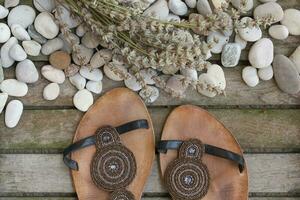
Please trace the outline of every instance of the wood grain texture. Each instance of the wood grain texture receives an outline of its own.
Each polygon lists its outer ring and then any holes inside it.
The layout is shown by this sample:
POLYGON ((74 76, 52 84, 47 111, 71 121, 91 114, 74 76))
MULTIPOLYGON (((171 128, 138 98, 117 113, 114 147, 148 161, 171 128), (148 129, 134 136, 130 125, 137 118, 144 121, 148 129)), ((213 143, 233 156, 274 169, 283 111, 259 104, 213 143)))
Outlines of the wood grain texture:
MULTIPOLYGON (((62 161, 62 155, 56 154, 0 154, 0 183, 0 195, 12 193, 74 193, 69 172, 69 171, 62 161)), ((248 166, 250 177, 250 192, 253 193, 300 193, 300 154, 247 154, 245 156, 248 166)), ((156 161, 153 167, 152 174, 149 178, 148 182, 144 191, 146 193, 165 193, 165 190, 161 182, 157 163, 156 161)))
MULTIPOLYGON (((281 110, 229 109, 210 109, 209 111, 219 119, 235 135, 242 146, 247 152, 252 151, 257 151, 261 152, 270 151, 277 152, 292 149, 298 151, 300 150, 300 110, 296 109, 281 110)), ((79 111, 73 110, 25 110, 20 122, 17 128, 11 129, 6 128, 4 122, 4 116, 0 114, 0 150, 17 150, 21 151, 30 150, 43 150, 47 151, 56 150, 60 151, 67 146, 71 142, 78 123, 82 115, 79 111)), ((166 108, 149 108, 154 123, 156 138, 158 141, 166 118, 171 110, 166 108)))
MULTIPOLYGON (((147 104, 150 106, 158 106, 190 104, 206 106, 207 107, 224 107, 231 106, 240 107, 252 105, 257 106, 300 106, 300 93, 293 95, 285 94, 278 89, 274 80, 262 82, 254 88, 248 87, 242 80, 241 75, 241 71, 244 66, 240 66, 232 69, 224 69, 227 82, 226 96, 220 96, 213 98, 204 97, 191 88, 188 89, 185 97, 181 99, 175 98, 171 98, 170 95, 162 91, 157 101, 152 104, 147 104)), ((29 90, 28 94, 20 99, 26 107, 37 107, 41 106, 46 107, 73 107, 72 98, 77 91, 74 86, 72 86, 68 79, 60 87, 61 90, 60 95, 55 101, 47 101, 43 99, 42 95, 44 87, 50 83, 41 76, 37 83, 29 85, 29 90)), ((103 83, 103 93, 108 91, 113 88, 124 86, 123 82, 117 82, 104 78, 103 83)), ((5 78, 15 78, 14 68, 11 68, 5 71, 5 78)), ((46 63, 36 63, 38 69, 46 63)), ((100 96, 99 95, 95 95, 95 99, 100 96)))

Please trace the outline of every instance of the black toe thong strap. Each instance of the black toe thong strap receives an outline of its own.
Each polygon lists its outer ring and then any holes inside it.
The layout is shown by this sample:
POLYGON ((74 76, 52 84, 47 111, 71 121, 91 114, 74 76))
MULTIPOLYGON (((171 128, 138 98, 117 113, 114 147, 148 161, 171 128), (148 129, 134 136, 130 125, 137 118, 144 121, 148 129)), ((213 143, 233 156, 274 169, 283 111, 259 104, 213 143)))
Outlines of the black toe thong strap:
MULTIPOLYGON (((204 144, 205 148, 205 153, 215 156, 230 160, 238 164, 240 172, 241 172, 244 170, 245 166, 245 162, 244 157, 238 154, 212 145, 204 144)), ((167 153, 168 150, 178 150, 182 144, 183 142, 184 141, 176 140, 163 140, 159 142, 158 141, 157 150, 160 153, 167 153)))
MULTIPOLYGON (((63 151, 63 160, 66 165, 70 168, 74 170, 78 170, 78 163, 70 158, 71 153, 73 152, 89 146, 95 145, 95 135, 94 135, 78 141, 72 144, 63 151)), ((140 119, 142 120, 137 120, 129 122, 125 124, 115 127, 116 130, 120 135, 137 129, 148 129, 149 127, 148 123, 146 119, 140 119)))

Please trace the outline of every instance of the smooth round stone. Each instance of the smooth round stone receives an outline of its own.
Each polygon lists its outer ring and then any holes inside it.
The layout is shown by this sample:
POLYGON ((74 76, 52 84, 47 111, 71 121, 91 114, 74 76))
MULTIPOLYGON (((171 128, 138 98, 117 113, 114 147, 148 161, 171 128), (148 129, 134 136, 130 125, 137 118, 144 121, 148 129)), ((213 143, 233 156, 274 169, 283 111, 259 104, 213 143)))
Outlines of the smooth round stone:
POLYGON ((140 71, 140 76, 142 77, 146 84, 151 85, 155 84, 155 82, 153 78, 153 77, 157 76, 157 72, 155 70, 148 68, 150 69, 144 69, 140 71))
POLYGON ((195 8, 197 3, 197 1, 195 0, 185 0, 186 5, 190 8, 195 8))
POLYGON ((198 0, 197 3, 197 10, 199 14, 200 12, 200 14, 205 16, 211 14, 212 12, 211 6, 210 5, 208 1, 209 0, 198 0))
POLYGON ((36 14, 33 8, 29 6, 25 5, 19 5, 11 10, 8 16, 7 21, 7 22, 10 27, 14 24, 18 24, 22 26, 22 27, 26 29, 27 27, 33 23, 36 16, 36 14))
POLYGON ((100 80, 99 82, 93 81, 88 81, 86 85, 86 89, 90 91, 91 92, 95 93, 96 94, 100 94, 102 91, 102 83, 100 80))
POLYGON ((82 45, 77 45, 78 52, 77 50, 76 54, 75 52, 72 52, 72 58, 75 63, 76 64, 80 66, 86 65, 90 62, 92 55, 93 57, 93 51, 94 53, 93 49, 90 49, 82 45))
POLYGON ((207 67, 207 75, 211 77, 214 77, 216 81, 215 84, 216 82, 217 87, 219 87, 219 89, 224 90, 225 90, 226 86, 226 82, 225 75, 223 69, 218 65, 214 64, 207 67))
POLYGON ((87 31, 85 25, 84 24, 80 24, 76 29, 76 35, 80 37, 83 37, 87 31))
POLYGON ((9 52, 10 48, 16 44, 18 44, 18 42, 16 38, 15 37, 11 37, 1 48, 0 57, 1 57, 2 67, 4 68, 8 68, 12 66, 14 63, 16 61, 9 56, 9 52))
POLYGON ((78 17, 71 14, 69 10, 71 9, 65 4, 63 5, 59 5, 56 7, 57 13, 56 11, 55 16, 58 20, 59 19, 64 22, 67 26, 67 27, 71 29, 76 27, 81 24, 81 19, 78 17))
POLYGON ((281 40, 287 39, 289 35, 289 31, 286 26, 282 25, 274 25, 269 28, 269 34, 272 38, 276 39, 281 40))
POLYGON ((257 69, 251 66, 247 66, 249 67, 245 67, 242 72, 242 77, 244 81, 247 85, 251 87, 256 87, 254 86, 258 85, 259 81, 258 72, 257 74, 257 69))
POLYGON ((294 63, 285 56, 283 55, 276 55, 274 59, 273 65, 274 75, 276 81, 279 88, 286 93, 291 94, 297 94, 300 90, 300 77, 296 69, 296 67, 294 63))
POLYGON ((5 123, 8 128, 13 128, 17 126, 21 118, 23 111, 23 105, 21 101, 17 100, 13 100, 9 102, 6 108, 5 115, 5 123))
POLYGON ((64 70, 66 77, 70 77, 73 76, 79 72, 80 68, 80 67, 74 64, 72 64, 65 69, 64 70))
POLYGON ((174 94, 179 97, 183 95, 187 88, 187 85, 184 85, 182 81, 185 77, 182 75, 174 75, 172 76, 168 79, 168 80, 166 84, 166 87, 171 90, 174 94))
POLYGON ((69 54, 63 51, 57 51, 53 53, 52 53, 49 58, 49 61, 52 66, 59 69, 66 69, 71 63, 71 58, 69 54))
POLYGON ((284 11, 284 17, 281 21, 281 24, 286 26, 288 28, 289 34, 298 36, 299 34, 300 36, 300 11, 296 9, 288 9, 284 11))
POLYGON ((180 0, 169 0, 168 4, 170 11, 172 11, 172 13, 176 14, 174 15, 182 16, 186 14, 187 14, 188 10, 188 8, 186 4, 180 0))
POLYGON ((41 34, 44 37, 48 39, 52 39, 56 37, 57 36, 59 32, 59 28, 57 24, 55 23, 54 18, 50 13, 46 12, 41 12, 36 18, 34 22, 34 26, 37 32, 41 34))
POLYGON ((78 91, 73 98, 73 102, 75 107, 79 110, 83 112, 86 112, 93 103, 93 96, 91 92, 86 89, 85 89, 78 91))
POLYGON ((193 81, 197 81, 198 79, 198 75, 197 70, 196 70, 192 68, 186 68, 184 69, 180 69, 180 73, 187 79, 193 81))
POLYGON ((41 72, 44 77, 51 82, 58 83, 58 84, 62 84, 65 80, 65 75, 63 71, 55 68, 50 65, 46 65, 41 68, 41 72))
POLYGON ((99 40, 99 36, 97 36, 91 32, 87 32, 83 37, 81 41, 84 46, 88 48, 92 48, 91 49, 95 48, 100 44, 99 40))
POLYGON ((40 12, 44 12, 46 11, 51 13, 54 10, 55 6, 55 0, 33 0, 33 3, 36 9, 40 12))
POLYGON ((250 11, 253 7, 254 3, 253 4, 253 0, 246 0, 246 5, 244 5, 242 4, 243 0, 231 0, 232 5, 237 9, 242 8, 244 8, 241 10, 248 12, 246 11, 250 11))
POLYGON ((43 97, 46 101, 47 100, 51 101, 57 99, 58 95, 59 97, 60 92, 60 88, 58 84, 56 83, 51 83, 49 84, 44 88, 43 93, 43 97))
POLYGON ((42 47, 41 46, 39 43, 33 40, 29 40, 31 41, 24 41, 22 42, 22 46, 26 53, 27 54, 31 56, 38 56, 40 53, 42 47))
POLYGON ((79 72, 83 77, 89 80, 96 81, 98 82, 102 80, 103 78, 103 74, 101 70, 99 69, 91 69, 87 67, 83 66, 83 68, 82 66, 79 72))
POLYGON ((0 93, 0 114, 1 114, 5 106, 8 99, 8 94, 6 93, 0 93))
POLYGON ((33 83, 37 82, 39 78, 39 74, 34 64, 31 60, 26 59, 26 60, 23 61, 18 63, 16 67, 16 76, 17 80, 26 83, 33 83))
POLYGON ((11 27, 11 31, 14 36, 15 37, 19 40, 21 41, 30 40, 31 40, 31 39, 28 33, 21 25, 17 24, 13 24, 11 27))
POLYGON ((6 24, 2 23, 0 23, 0 43, 4 43, 8 41, 11 35, 11 33, 10 29, 6 24))
POLYGON ((17 6, 20 2, 20 0, 5 0, 4 2, 4 6, 7 8, 13 7, 17 6))
POLYGON ((126 87, 134 91, 138 91, 142 89, 142 86, 141 85, 137 80, 135 76, 131 76, 130 78, 124 80, 124 83, 126 87))
POLYGON ((26 59, 27 58, 27 54, 26 53, 22 47, 21 45, 17 44, 16 44, 10 48, 9 53, 10 57, 16 61, 22 61, 26 59))
POLYGON ((86 79, 83 77, 78 73, 73 76, 69 77, 69 79, 72 85, 73 85, 79 90, 81 90, 85 88, 86 84, 86 79))
POLYGON ((233 43, 229 43, 224 46, 222 53, 221 61, 223 66, 226 67, 233 67, 237 66, 238 63, 240 58, 241 52, 241 48, 239 44, 233 43))
POLYGON ((26 83, 21 82, 15 79, 7 79, 3 81, 0 86, 1 91, 8 94, 10 96, 18 97, 22 97, 26 95, 28 91, 28 87, 26 83))
POLYGON ((223 48, 229 41, 229 37, 228 37, 223 34, 219 32, 212 32, 208 35, 207 40, 207 42, 210 43, 214 43, 213 48, 212 47, 211 52, 217 54, 221 53, 223 48))
POLYGON ((175 21, 180 22, 181 18, 180 20, 180 17, 171 13, 170 13, 166 19, 168 21, 175 21))
POLYGON ((139 94, 145 102, 149 103, 153 103, 154 102, 158 99, 159 95, 159 91, 156 87, 152 86, 147 86, 147 87, 141 90, 140 90, 139 94))
POLYGON ((271 65, 265 68, 262 68, 258 70, 258 75, 261 80, 267 81, 272 79, 274 74, 273 72, 273 68, 271 65))
POLYGON ((241 49, 241 50, 245 49, 247 45, 247 41, 241 38, 239 34, 237 33, 236 32, 235 39, 234 41, 236 41, 234 42, 240 45, 241 49))
POLYGON ((0 19, 2 19, 6 18, 9 13, 9 10, 3 6, 1 4, 0 6, 0 19))
POLYGON ((79 45, 80 43, 80 39, 77 35, 73 33, 69 33, 68 35, 68 39, 66 38, 65 37, 61 32, 58 37, 63 40, 64 45, 63 46, 62 50, 68 52, 70 54, 71 54, 73 50, 73 46, 74 44, 79 45), (71 42, 69 41, 70 39, 71 41, 71 42))
POLYGON ((291 61, 294 62, 295 65, 299 74, 300 74, 300 46, 298 46, 298 47, 289 58, 290 58, 291 61))
MULTIPOLYGON (((238 32, 240 37, 246 41, 253 42, 257 41, 258 40, 262 37, 262 33, 261 29, 257 26, 253 27, 247 27, 249 26, 242 28, 238 28, 238 32)), ((241 19, 241 23, 243 27, 249 21, 253 21, 253 19, 249 17, 245 17, 241 19)))
POLYGON ((122 65, 118 65, 113 67, 112 66, 108 66, 111 64, 106 64, 105 66, 104 64, 103 70, 105 75, 110 79, 114 81, 120 81, 124 80, 124 77, 121 76, 117 73, 112 70, 115 67, 121 72, 125 74, 127 74, 128 73, 126 68, 122 65))
POLYGON ((269 2, 260 5, 255 8, 254 13, 253 12, 255 18, 261 18, 259 19, 266 17, 272 16, 274 19, 273 23, 275 23, 280 21, 283 19, 284 13, 282 7, 277 3, 273 2, 269 2))
POLYGON ((35 30, 34 25, 30 25, 28 28, 28 33, 32 39, 39 43, 40 44, 45 44, 47 41, 47 39, 45 38, 35 30))
POLYGON ((217 94, 217 92, 213 90, 209 90, 208 87, 217 87, 218 84, 216 78, 213 76, 209 75, 206 73, 202 73, 199 77, 198 82, 199 80, 199 85, 201 85, 201 87, 199 86, 197 87, 197 91, 201 94, 203 95, 211 98, 216 96, 217 94))
POLYGON ((261 68, 268 67, 273 62, 274 54, 274 48, 273 43, 270 39, 266 38, 262 38, 253 45, 250 50, 249 53, 248 57, 249 61, 253 67, 257 68, 261 68))
POLYGON ((54 39, 47 41, 42 47, 41 51, 43 55, 49 55, 63 48, 64 43, 63 43, 62 39, 58 38, 54 38, 54 39))
POLYGON ((91 59, 90 64, 91 68, 99 68, 103 66, 112 60, 112 51, 107 49, 103 49, 101 50, 96 52, 91 59))
POLYGON ((144 11, 143 15, 146 16, 153 17, 162 20, 166 20, 168 16, 169 12, 168 2, 165 0, 159 0, 154 3, 148 8, 144 11))

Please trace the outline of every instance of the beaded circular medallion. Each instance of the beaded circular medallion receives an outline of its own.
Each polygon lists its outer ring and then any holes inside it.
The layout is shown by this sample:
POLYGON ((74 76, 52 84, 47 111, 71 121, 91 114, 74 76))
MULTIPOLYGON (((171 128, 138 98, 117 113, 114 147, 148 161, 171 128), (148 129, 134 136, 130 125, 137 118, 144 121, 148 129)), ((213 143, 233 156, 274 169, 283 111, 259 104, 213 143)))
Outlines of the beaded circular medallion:
POLYGON ((133 200, 135 199, 133 194, 129 191, 125 190, 116 190, 118 191, 114 191, 111 195, 111 200, 133 200))
POLYGON ((103 189, 108 191, 112 191, 127 187, 133 180, 136 174, 136 163, 135 158, 132 152, 127 148, 121 144, 120 140, 119 135, 115 129, 111 127, 105 127, 98 130, 96 137, 96 152, 93 158, 91 165, 91 176, 93 181, 96 186, 103 189))
POLYGON ((202 163, 201 159, 204 153, 204 145, 199 140, 193 139, 183 143, 180 148, 179 153, 179 157, 170 163, 167 168, 164 177, 166 184, 168 190, 173 199, 180 200, 198 200, 203 198, 207 194, 209 186, 209 174, 206 164, 202 163))

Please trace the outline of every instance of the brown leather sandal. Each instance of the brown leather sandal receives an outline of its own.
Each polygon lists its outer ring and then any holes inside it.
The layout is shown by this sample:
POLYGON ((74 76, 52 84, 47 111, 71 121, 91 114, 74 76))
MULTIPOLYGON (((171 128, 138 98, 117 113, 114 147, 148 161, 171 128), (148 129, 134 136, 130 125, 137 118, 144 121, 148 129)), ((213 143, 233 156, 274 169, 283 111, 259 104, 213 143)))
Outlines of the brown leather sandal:
POLYGON ((74 143, 64 150, 64 162, 72 171, 72 175, 74 184, 79 200, 129 200, 140 199, 147 179, 150 174, 155 155, 155 142, 152 123, 151 119, 146 107, 141 99, 133 92, 124 88, 119 88, 109 91, 95 103, 83 117, 76 131, 74 139, 74 143))
POLYGON ((187 105, 176 108, 169 116, 165 124, 161 140, 158 144, 157 149, 160 154, 160 167, 166 188, 174 200, 197 200, 201 199, 210 200, 248 200, 248 174, 242 151, 239 145, 232 134, 218 121, 214 117, 204 110, 195 106, 187 105))

